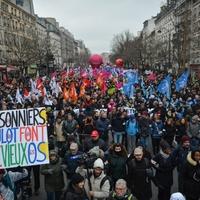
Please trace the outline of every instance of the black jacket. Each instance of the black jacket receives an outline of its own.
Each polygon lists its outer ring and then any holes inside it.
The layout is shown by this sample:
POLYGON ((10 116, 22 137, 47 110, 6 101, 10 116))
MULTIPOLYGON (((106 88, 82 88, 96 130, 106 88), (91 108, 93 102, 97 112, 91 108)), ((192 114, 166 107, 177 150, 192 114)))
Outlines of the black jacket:
POLYGON ((140 200, 146 199, 150 199, 152 196, 151 182, 147 175, 147 174, 146 170, 150 168, 150 164, 148 160, 149 159, 144 158, 140 161, 138 161, 134 159, 128 161, 128 184, 131 190, 131 191, 136 198, 140 200))
POLYGON ((125 119, 124 119, 120 117, 117 117, 113 119, 111 123, 112 127, 112 129, 116 132, 124 132, 125 130, 125 119))
POLYGON ((168 158, 164 158, 162 154, 160 153, 158 153, 153 159, 160 166, 156 167, 155 183, 156 183, 158 187, 163 188, 168 188, 172 186, 173 182, 173 170, 175 166, 175 162, 174 164, 172 157, 170 155, 168 158))
POLYGON ((200 164, 199 164, 191 158, 191 153, 189 153, 187 157, 187 161, 184 166, 183 169, 182 173, 183 179, 183 192, 185 195, 187 199, 198 199, 200 196, 200 164))

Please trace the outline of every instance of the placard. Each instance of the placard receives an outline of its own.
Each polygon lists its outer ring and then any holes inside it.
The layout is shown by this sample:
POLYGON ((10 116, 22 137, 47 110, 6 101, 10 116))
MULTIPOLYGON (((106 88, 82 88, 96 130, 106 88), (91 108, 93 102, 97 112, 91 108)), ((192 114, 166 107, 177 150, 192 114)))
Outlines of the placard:
POLYGON ((10 110, 0 111, 0 168, 9 168, 21 166, 28 166, 45 164, 49 163, 48 139, 47 130, 47 123, 46 108, 30 108, 26 109, 10 110))

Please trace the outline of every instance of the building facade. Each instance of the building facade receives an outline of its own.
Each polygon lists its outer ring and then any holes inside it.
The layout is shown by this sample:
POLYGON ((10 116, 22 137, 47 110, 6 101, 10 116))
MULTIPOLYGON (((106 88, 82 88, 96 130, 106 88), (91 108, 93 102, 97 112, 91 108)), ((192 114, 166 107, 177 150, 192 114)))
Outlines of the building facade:
POLYGON ((27 56, 28 54, 23 53, 25 52, 29 53, 28 52, 28 47, 27 42, 32 39, 36 26, 36 20, 35 16, 30 13, 26 12, 23 8, 18 6, 15 1, 4 0, 0 0, 0 14, 1 12, 0 19, 0 64, 10 65, 8 64, 16 65, 20 66, 26 64, 27 61, 28 63, 27 56), (26 47, 25 45, 26 42, 26 47))
POLYGON ((167 5, 162 6, 161 9, 160 13, 157 16, 155 22, 155 37, 156 45, 155 43, 156 48, 156 52, 157 62, 158 63, 163 67, 168 68, 168 67, 172 67, 174 63, 173 56, 173 41, 172 43, 173 36, 175 32, 175 20, 174 11, 175 3, 168 0, 167 5))
POLYGON ((61 43, 61 51, 62 59, 62 63, 66 65, 66 64, 69 65, 73 63, 74 63, 75 58, 75 54, 78 50, 77 49, 77 43, 76 45, 74 37, 73 35, 70 31, 63 27, 60 27, 61 43), (76 46, 76 50, 75 51, 75 46, 76 46))

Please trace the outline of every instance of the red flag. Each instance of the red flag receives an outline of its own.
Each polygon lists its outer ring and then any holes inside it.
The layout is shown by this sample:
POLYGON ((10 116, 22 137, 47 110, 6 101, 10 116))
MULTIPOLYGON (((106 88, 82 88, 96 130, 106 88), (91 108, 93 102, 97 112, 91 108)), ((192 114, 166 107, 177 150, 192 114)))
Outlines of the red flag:
POLYGON ((23 96, 26 98, 30 96, 30 93, 27 89, 26 87, 24 90, 23 96))
POLYGON ((43 84, 43 82, 41 78, 38 78, 36 82, 36 87, 40 92, 43 97, 46 95, 46 89, 43 84))
POLYGON ((65 88, 67 87, 64 87, 63 92, 63 98, 66 100, 70 99, 69 98, 69 91, 65 88))
POLYGON ((84 80, 82 81, 84 86, 87 87, 89 87, 91 83, 90 84, 90 80, 86 79, 82 79, 84 80))
POLYGON ((68 75, 67 72, 67 71, 63 71, 60 73, 61 77, 63 83, 63 79, 64 81, 68 75))
POLYGON ((85 95, 85 86, 82 84, 80 88, 79 98, 80 97, 81 97, 85 95))
POLYGON ((72 101, 76 102, 78 97, 77 94, 76 90, 75 85, 76 84, 72 83, 71 82, 69 95, 72 101))
POLYGON ((38 78, 36 82, 36 87, 39 91, 43 85, 42 79, 40 78, 38 78))
POLYGON ((107 90, 107 86, 105 82, 103 82, 101 86, 101 90, 103 94, 105 94, 107 90))
POLYGON ((97 77, 96 81, 97 85, 101 88, 101 87, 104 82, 104 80, 102 74, 100 73, 101 74, 97 77))

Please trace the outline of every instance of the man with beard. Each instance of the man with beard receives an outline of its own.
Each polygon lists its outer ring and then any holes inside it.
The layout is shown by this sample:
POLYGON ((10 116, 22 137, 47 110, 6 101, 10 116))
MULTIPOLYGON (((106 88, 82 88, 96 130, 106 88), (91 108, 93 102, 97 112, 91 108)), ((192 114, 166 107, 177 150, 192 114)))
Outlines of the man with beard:
POLYGON ((91 177, 89 178, 90 184, 86 178, 85 187, 86 192, 90 199, 97 200, 106 200, 106 198, 108 198, 110 190, 110 182, 109 180, 104 173, 104 165, 103 161, 99 158, 96 160, 95 161, 93 167, 93 171, 91 177), (91 188, 90 186, 91 183, 91 188))
POLYGON ((173 151, 172 156, 175 161, 177 167, 178 175, 178 184, 179 192, 183 193, 183 176, 182 172, 184 164, 185 164, 188 153, 191 151, 190 144, 190 138, 186 135, 184 135, 181 139, 181 143, 179 147, 173 151))

